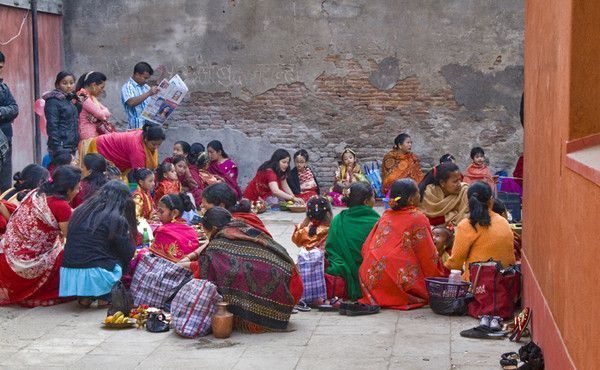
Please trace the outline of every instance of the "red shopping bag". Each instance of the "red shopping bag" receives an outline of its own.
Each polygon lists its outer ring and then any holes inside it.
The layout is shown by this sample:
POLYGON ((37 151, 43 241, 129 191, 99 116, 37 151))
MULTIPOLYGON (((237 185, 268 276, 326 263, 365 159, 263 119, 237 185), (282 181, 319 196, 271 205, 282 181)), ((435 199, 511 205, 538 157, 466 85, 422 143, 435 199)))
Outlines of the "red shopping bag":
POLYGON ((478 262, 469 264, 470 277, 474 298, 468 305, 468 312, 470 316, 478 318, 484 315, 499 316, 505 319, 512 318, 520 295, 521 273, 518 265, 512 265, 505 269, 496 261, 491 260, 487 262, 478 262))

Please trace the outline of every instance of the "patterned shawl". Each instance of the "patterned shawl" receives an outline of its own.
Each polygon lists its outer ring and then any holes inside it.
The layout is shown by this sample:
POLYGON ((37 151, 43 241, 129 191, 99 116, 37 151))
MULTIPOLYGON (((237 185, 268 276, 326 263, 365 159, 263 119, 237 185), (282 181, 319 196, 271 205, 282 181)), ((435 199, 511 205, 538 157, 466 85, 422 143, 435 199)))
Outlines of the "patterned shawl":
POLYGON ((236 164, 230 159, 226 159, 224 162, 219 164, 218 161, 212 161, 208 167, 208 171, 212 174, 216 175, 223 179, 230 188, 235 191, 237 198, 241 197, 242 193, 237 182, 238 176, 238 168, 236 164))
POLYGON ((394 149, 386 154, 383 159, 381 170, 382 186, 382 191, 385 195, 394 181, 404 178, 410 178, 420 183, 424 176, 418 158, 412 152, 406 153, 402 153, 399 149, 394 149))
POLYGON ((172 262, 177 262, 190 253, 198 249, 199 245, 198 235, 195 230, 182 219, 179 219, 174 222, 171 222, 158 227, 154 232, 155 239, 150 248, 151 252, 172 262))
POLYGON ((252 324, 272 330, 279 330, 286 329, 295 301, 290 289, 290 283, 295 265, 292 259, 283 247, 266 235, 240 221, 234 220, 213 237, 206 248, 199 257, 199 278, 209 280, 217 285, 219 292, 229 304, 228 308, 235 316, 252 324))
POLYGON ((63 249, 62 237, 58 223, 47 204, 47 198, 45 194, 38 194, 37 189, 29 193, 11 217, 2 241, 2 250, 6 257, 6 261, 15 273, 22 278, 31 280, 38 279, 37 288, 43 285, 47 280, 52 271, 58 257, 63 249))

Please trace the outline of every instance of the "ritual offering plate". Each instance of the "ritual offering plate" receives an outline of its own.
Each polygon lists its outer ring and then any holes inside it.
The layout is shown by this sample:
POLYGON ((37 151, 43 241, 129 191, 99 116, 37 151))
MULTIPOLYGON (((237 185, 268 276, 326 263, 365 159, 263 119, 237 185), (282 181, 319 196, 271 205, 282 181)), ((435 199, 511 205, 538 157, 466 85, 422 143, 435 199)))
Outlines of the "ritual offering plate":
POLYGON ((302 213, 306 212, 306 206, 304 205, 288 205, 287 208, 290 212, 295 213, 302 213))

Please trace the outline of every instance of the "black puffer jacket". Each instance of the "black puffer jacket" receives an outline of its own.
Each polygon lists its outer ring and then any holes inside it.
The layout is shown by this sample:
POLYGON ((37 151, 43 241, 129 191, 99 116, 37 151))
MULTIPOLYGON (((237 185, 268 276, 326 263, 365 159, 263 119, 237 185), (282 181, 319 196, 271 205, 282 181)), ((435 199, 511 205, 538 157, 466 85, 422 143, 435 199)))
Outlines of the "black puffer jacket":
POLYGON ((7 85, 3 83, 3 79, 0 79, 0 124, 12 123, 19 113, 18 105, 17 104, 7 85))
POLYGON ((54 90, 42 96, 45 101, 44 111, 46 119, 46 124, 48 139, 47 145, 49 150, 66 149, 76 151, 79 142, 78 125, 78 120, 80 108, 71 101, 75 98, 74 94, 67 95, 63 92, 59 90, 54 90))

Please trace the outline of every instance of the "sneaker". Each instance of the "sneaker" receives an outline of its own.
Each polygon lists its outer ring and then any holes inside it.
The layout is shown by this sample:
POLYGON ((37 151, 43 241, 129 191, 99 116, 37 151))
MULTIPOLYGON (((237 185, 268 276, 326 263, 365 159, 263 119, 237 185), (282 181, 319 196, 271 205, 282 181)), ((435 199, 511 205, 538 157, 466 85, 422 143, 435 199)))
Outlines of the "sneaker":
POLYGON ((481 317, 480 322, 480 326, 483 327, 488 327, 489 329, 491 322, 491 318, 489 315, 485 315, 481 317))
POLYGON ((345 314, 349 316, 353 316, 366 315, 375 314, 380 312, 380 306, 374 305, 370 305, 359 303, 349 304, 345 309, 345 314))

